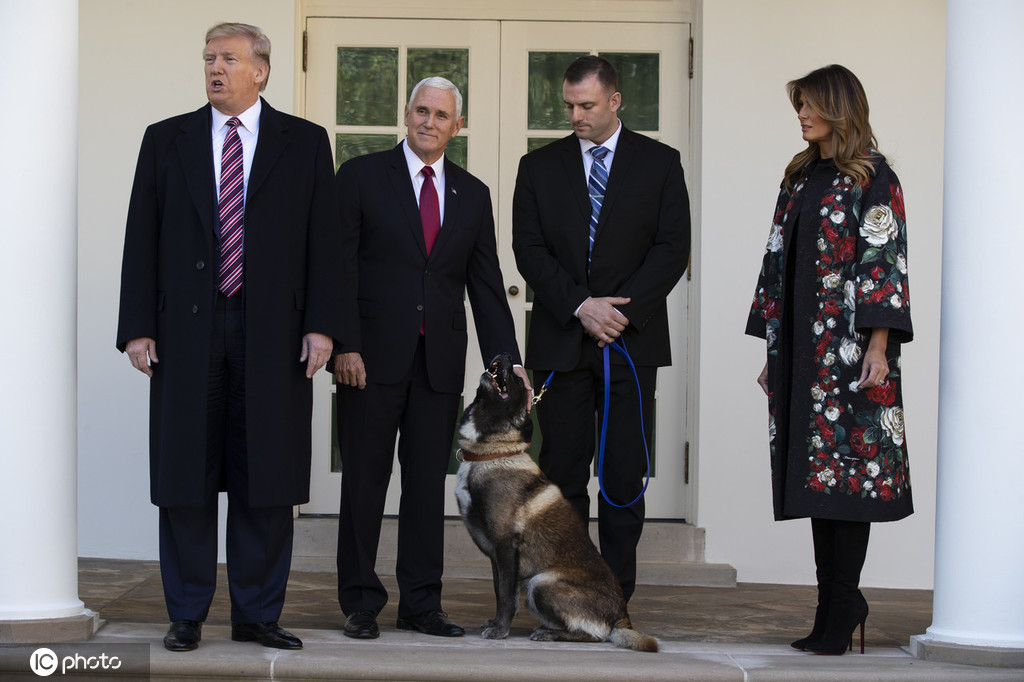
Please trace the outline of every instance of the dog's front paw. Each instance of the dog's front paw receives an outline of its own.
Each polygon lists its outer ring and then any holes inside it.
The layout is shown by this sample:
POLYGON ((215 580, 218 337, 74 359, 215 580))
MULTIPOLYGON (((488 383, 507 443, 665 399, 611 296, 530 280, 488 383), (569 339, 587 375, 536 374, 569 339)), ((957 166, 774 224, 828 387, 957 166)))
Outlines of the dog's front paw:
POLYGON ((508 624, 502 624, 496 619, 490 619, 483 624, 481 636, 486 639, 506 639, 509 633, 509 628, 508 624))

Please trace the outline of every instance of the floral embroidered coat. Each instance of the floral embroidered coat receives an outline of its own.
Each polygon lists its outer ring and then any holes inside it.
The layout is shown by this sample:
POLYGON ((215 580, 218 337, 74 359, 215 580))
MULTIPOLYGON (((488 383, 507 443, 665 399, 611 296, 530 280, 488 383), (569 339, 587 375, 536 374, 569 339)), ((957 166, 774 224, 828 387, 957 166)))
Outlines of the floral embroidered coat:
POLYGON ((771 455, 775 519, 806 517, 861 521, 891 521, 913 513, 902 404, 900 346, 912 339, 907 272, 906 222, 902 190, 894 171, 877 155, 869 184, 859 187, 829 160, 811 162, 791 192, 782 187, 745 332, 767 340, 771 455), (858 384, 872 328, 890 328, 886 355, 890 369, 886 382, 877 388, 861 389, 858 384))

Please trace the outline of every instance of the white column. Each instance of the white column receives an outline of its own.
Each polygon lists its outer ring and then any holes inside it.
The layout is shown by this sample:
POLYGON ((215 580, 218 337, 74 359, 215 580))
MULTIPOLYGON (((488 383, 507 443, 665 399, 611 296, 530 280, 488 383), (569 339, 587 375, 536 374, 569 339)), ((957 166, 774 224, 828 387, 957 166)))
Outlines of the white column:
MULTIPOLYGON (((1024 4, 1016 0, 948 0, 941 334, 935 573, 933 621, 926 634, 913 638, 912 648, 919 657, 985 665, 1024 665, 1024 417, 1021 392, 1024 387, 1024 323, 1021 273, 1024 269, 1024 130, 1022 126, 1024 47, 1019 35, 1024 22, 1024 4)), ((917 297, 932 295, 919 289, 917 297)))
POLYGON ((0 330, 0 604, 0 642, 58 641, 63 636, 79 640, 82 630, 69 632, 67 622, 87 623, 92 620, 78 597, 77 560, 77 530, 76 407, 78 11, 77 0, 0 0, 0 74, 5 102, 0 107, 0 330))

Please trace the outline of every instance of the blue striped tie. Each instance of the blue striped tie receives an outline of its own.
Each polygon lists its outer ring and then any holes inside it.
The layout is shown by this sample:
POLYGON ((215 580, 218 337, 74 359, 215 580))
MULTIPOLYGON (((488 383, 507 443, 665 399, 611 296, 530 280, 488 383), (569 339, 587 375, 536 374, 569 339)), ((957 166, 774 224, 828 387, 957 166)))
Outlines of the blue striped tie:
POLYGON ((608 179, 608 172, 603 161, 610 150, 600 145, 591 148, 590 152, 594 160, 592 164, 588 180, 589 193, 592 210, 589 227, 588 266, 589 272, 590 256, 594 243, 595 237, 608 179))

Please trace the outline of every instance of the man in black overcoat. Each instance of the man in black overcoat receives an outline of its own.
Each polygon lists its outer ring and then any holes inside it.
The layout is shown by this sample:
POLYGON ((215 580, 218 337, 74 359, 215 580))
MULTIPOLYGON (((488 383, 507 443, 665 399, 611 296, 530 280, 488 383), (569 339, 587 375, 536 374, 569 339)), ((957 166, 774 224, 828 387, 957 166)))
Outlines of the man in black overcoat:
POLYGON ((163 643, 171 651, 196 649, 216 586, 218 491, 226 489, 229 503, 226 541, 233 639, 280 648, 302 648, 301 640, 278 626, 290 569, 293 506, 308 501, 310 472, 312 375, 327 362, 342 328, 335 260, 339 249, 333 189, 333 162, 325 129, 276 110, 260 97, 270 71, 270 42, 256 26, 223 23, 208 31, 204 54, 208 106, 149 126, 143 139, 130 200, 124 249, 117 345, 150 380, 150 482, 152 502, 160 508, 160 565, 171 626, 163 643))
MULTIPOLYGON (((519 271, 535 293, 527 343, 527 364, 538 382, 557 372, 543 401, 538 404, 538 420, 543 438, 539 464, 587 523, 590 513, 589 484, 604 398, 603 348, 614 340, 623 343, 636 366, 643 406, 643 431, 649 442, 652 432, 657 367, 671 364, 667 296, 687 268, 690 244, 689 202, 678 151, 626 128, 616 116, 621 100, 614 67, 601 57, 585 55, 572 63, 564 74, 563 98, 574 133, 521 158, 513 201, 513 246, 519 271)), ((641 492, 646 468, 636 381, 626 361, 612 350, 608 430, 603 472, 605 489, 615 506, 599 498, 598 515, 601 554, 618 577, 627 600, 632 594, 636 578, 636 550, 645 518, 642 498, 628 506, 641 492)))
POLYGON ((440 609, 443 566, 445 481, 464 378, 468 338, 465 294, 468 290, 481 353, 486 363, 503 351, 521 360, 498 261, 492 207, 488 187, 444 156, 445 147, 463 126, 462 97, 454 83, 436 76, 421 81, 413 90, 405 110, 406 139, 393 149, 352 159, 339 167, 336 182, 341 230, 344 282, 339 295, 345 302, 345 337, 335 361, 342 470, 338 555, 339 603, 347 618, 343 633, 354 638, 376 638, 380 632, 375 618, 389 597, 374 568, 397 433, 401 480, 398 552, 396 574, 399 586, 398 627, 441 636, 460 636, 465 632, 440 609))

